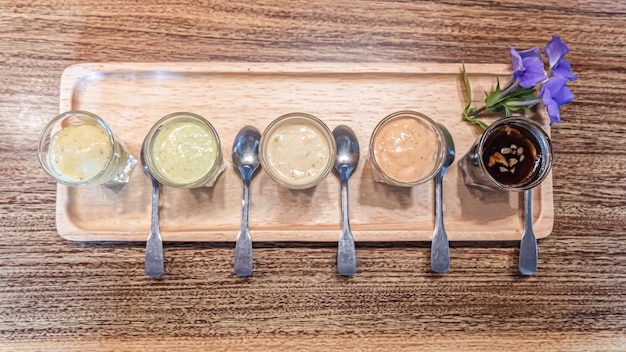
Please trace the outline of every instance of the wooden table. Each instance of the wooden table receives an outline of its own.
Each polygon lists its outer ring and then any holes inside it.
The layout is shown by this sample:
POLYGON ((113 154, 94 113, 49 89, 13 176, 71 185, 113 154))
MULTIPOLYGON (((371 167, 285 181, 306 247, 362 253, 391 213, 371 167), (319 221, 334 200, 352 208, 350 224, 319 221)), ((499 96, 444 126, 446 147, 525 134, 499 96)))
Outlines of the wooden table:
POLYGON ((400 1, 257 1, 213 1, 189 5, 176 2, 87 2, 5 1, 0 5, 0 236, 0 350, 120 350, 143 349, 184 350, 363 350, 624 351, 626 347, 626 144, 624 123, 626 74, 626 4, 620 1, 598 1, 568 5, 557 1, 415 3, 400 1), (233 243, 183 243, 166 245, 166 277, 157 281, 143 277, 143 243, 82 243, 65 241, 56 234, 54 211, 56 185, 37 163, 36 146, 41 128, 59 109, 59 79, 64 68, 74 63, 125 61, 155 62, 190 61, 275 62, 319 61, 368 62, 509 63, 508 43, 520 49, 545 45, 553 33, 562 36, 571 49, 569 57, 580 80, 570 85, 577 99, 562 108, 563 123, 551 129, 556 157, 553 171, 555 220, 553 234, 540 242, 539 272, 528 278, 517 274, 518 242, 452 243, 452 269, 442 276, 429 271, 430 242, 358 243, 359 272, 351 279, 336 275, 336 246, 322 243, 265 243, 254 245, 255 273, 247 280, 234 276, 232 266, 233 243))

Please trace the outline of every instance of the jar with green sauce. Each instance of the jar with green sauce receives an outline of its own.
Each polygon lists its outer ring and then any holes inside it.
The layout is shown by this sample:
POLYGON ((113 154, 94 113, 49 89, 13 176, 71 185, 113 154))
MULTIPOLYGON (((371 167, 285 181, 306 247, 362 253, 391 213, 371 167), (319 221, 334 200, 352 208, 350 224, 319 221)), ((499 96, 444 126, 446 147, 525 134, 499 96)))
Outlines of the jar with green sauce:
POLYGON ((145 139, 143 144, 145 162, 152 175, 163 184, 179 188, 212 187, 221 172, 225 169, 219 137, 213 126, 202 116, 188 112, 177 112, 161 118, 151 129, 145 139))

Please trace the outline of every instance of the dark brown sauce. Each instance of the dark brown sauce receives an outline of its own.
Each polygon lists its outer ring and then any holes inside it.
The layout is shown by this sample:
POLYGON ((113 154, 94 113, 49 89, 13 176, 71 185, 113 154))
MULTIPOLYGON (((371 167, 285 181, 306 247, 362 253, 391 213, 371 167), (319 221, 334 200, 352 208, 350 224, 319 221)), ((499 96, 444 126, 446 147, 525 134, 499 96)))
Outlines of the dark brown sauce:
POLYGON ((489 173, 496 181, 509 186, 525 184, 535 176, 537 172, 541 156, 537 155, 539 143, 533 135, 524 129, 519 129, 513 126, 501 126, 493 131, 487 138, 484 144, 483 161, 486 166, 489 173), (506 160, 506 163, 502 163, 501 160, 506 160), (494 159, 500 161, 494 163, 494 159))

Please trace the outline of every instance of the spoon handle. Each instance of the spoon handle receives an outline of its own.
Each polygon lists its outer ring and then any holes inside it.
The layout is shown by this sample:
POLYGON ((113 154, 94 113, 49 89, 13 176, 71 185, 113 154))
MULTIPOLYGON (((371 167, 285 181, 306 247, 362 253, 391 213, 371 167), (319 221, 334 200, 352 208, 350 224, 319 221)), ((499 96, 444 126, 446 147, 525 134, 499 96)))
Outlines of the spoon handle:
POLYGON ((159 229, 159 199, 160 185, 158 181, 152 178, 152 204, 151 227, 150 233, 146 243, 145 266, 144 271, 147 276, 151 278, 158 278, 162 276, 164 272, 164 265, 163 244, 159 229))
POLYGON ((248 224, 249 220, 250 194, 250 178, 244 176, 243 185, 242 216, 241 228, 237 238, 234 257, 234 271, 239 276, 251 276, 253 269, 252 246, 252 242, 248 224))
POLYGON ((538 254, 537 241, 534 233, 533 224, 532 193, 532 188, 524 192, 525 197, 524 202, 525 225, 520 244, 519 265, 519 271, 524 275, 531 275, 537 271, 538 265, 538 254))
POLYGON ((449 271, 450 262, 449 241, 444 227, 443 214, 443 202, 442 189, 443 173, 438 173, 435 178, 435 197, 436 211, 435 228, 432 239, 431 246, 431 269, 435 272, 441 273, 449 271))
POLYGON ((348 177, 350 172, 346 167, 340 171, 341 180, 342 208, 342 228, 340 237, 338 243, 338 254, 337 258, 338 272, 344 276, 351 276, 355 274, 356 270, 356 253, 354 239, 350 229, 348 199, 348 177))

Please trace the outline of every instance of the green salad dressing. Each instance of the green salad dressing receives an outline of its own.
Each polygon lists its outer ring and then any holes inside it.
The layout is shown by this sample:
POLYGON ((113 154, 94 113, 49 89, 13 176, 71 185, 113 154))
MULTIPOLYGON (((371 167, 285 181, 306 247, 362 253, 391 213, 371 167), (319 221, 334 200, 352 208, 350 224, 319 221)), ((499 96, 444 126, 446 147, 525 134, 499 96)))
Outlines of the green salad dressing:
POLYGON ((158 131, 153 143, 152 150, 153 162, 157 172, 164 178, 174 183, 187 184, 198 181, 208 173, 216 162, 218 151, 216 136, 210 128, 198 121, 186 120, 179 120, 167 124, 158 131))

